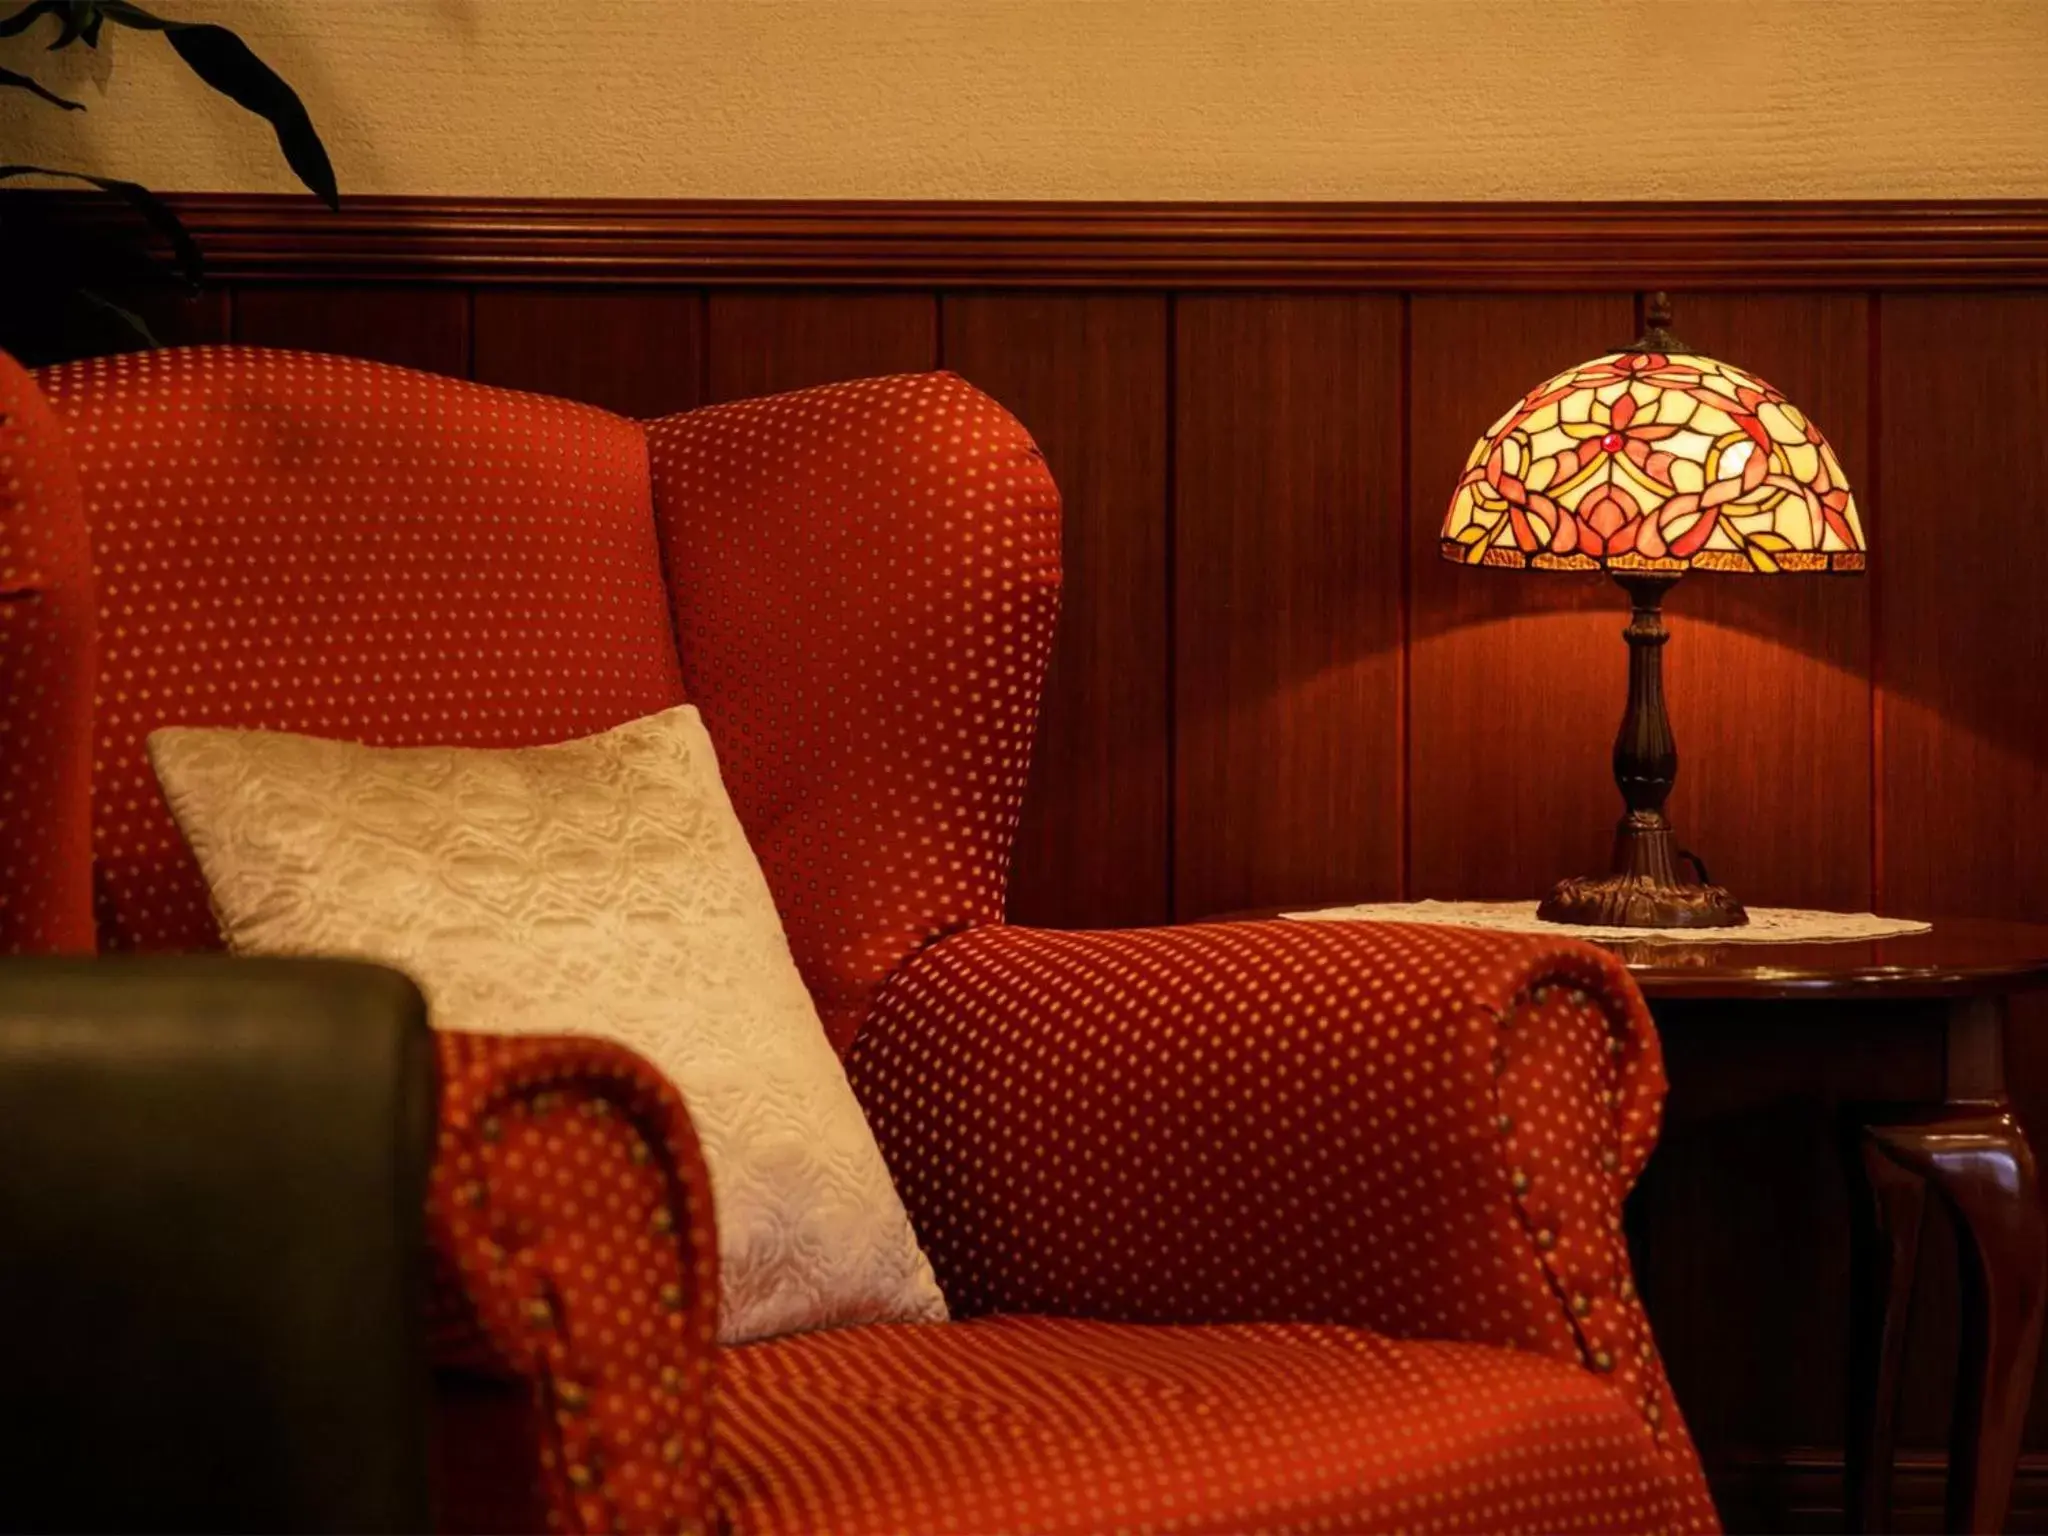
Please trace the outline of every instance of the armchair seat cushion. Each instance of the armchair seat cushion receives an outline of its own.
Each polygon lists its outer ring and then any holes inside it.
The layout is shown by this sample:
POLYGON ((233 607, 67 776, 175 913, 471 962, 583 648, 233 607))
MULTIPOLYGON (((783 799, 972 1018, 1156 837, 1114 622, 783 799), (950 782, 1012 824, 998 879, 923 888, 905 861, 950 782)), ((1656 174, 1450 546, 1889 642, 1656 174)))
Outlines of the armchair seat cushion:
POLYGON ((1363 1330, 1287 1323, 1181 1328, 1010 1316, 958 1324, 894 1325, 794 1336, 726 1352, 717 1389, 715 1473, 719 1511, 732 1532, 885 1532, 1322 1529, 1625 1531, 1712 1528, 1713 1513, 1634 1408, 1610 1384, 1570 1364, 1479 1344, 1393 1341, 1363 1330))

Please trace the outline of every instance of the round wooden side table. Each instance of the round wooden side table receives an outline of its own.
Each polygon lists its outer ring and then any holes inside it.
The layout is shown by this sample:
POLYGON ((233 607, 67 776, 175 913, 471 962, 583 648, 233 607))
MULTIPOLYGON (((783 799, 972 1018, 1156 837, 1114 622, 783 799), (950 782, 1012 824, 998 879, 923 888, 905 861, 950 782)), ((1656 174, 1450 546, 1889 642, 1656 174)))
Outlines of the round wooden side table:
POLYGON ((1962 1312, 1947 1491, 1947 1529, 1995 1532, 2003 1527, 2038 1355, 2048 1288, 2048 1234, 2032 1150, 2007 1098, 2004 1057, 2008 997, 2048 985, 2048 926, 1980 920, 1945 920, 1925 934, 1868 942, 1802 944, 1618 942, 1603 945, 1621 956, 1653 1007, 1663 1001, 1922 1003, 1928 1027, 1940 1030, 1945 1082, 1940 1099, 1858 1111, 1846 1132, 1858 1219, 1853 1249, 1847 1512, 1852 1530, 1887 1527, 1897 1397, 1922 1221, 1930 1192, 1946 1206, 1958 1232, 1962 1312))

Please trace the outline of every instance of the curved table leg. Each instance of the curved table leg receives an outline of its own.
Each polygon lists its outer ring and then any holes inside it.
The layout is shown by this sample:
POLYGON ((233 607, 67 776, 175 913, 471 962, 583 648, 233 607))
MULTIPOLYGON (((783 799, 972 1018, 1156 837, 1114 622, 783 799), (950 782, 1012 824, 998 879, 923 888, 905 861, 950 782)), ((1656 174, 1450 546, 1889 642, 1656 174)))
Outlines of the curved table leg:
MULTIPOLYGON (((2048 1219, 2043 1216, 2033 1154, 2021 1126, 2003 1103, 1960 1104, 1867 1127, 1864 1146, 1880 1206, 1896 1179, 1876 1167, 1887 1163, 1908 1179, 1934 1187, 1956 1222, 1962 1287, 1961 1352, 1951 1435, 1947 1522, 1950 1530, 1981 1532, 2002 1530, 2039 1349, 2048 1284, 2048 1219)), ((1904 1298, 1896 1282, 1888 1287, 1876 1386, 1883 1386, 1882 1351, 1903 1328, 1904 1298)), ((1866 1464, 1864 1486, 1889 1481, 1889 1445, 1884 1461, 1866 1464)), ((1875 1403, 1871 1422, 1889 1439, 1890 1404, 1875 1403)), ((1880 1442, 1874 1437, 1865 1443, 1874 1458, 1880 1442)))

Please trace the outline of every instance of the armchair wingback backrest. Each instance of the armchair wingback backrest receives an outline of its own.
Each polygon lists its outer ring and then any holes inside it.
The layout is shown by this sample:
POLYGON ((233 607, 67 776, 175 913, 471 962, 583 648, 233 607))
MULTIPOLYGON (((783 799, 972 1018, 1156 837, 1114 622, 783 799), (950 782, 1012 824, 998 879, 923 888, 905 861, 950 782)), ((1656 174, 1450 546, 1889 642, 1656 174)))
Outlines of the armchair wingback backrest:
MULTIPOLYGON (((16 369, 33 421, 63 423, 97 575, 95 636, 82 568, 64 577, 81 618, 70 665, 39 685, 73 709, 74 759, 37 768, 80 808, 89 749, 92 913, 82 917, 84 843, 54 857, 69 886, 37 898, 108 949, 196 949, 218 945, 199 874, 166 814, 141 748, 148 731, 168 723, 289 730, 387 744, 523 745, 584 735, 684 700, 703 709, 727 783, 776 893, 798 962, 842 1046, 901 957, 934 935, 998 918, 1058 596, 1059 499, 1028 435, 998 405, 950 374, 871 380, 710 408, 643 426, 593 408, 332 356, 210 347, 92 360, 39 374, 52 418, 16 369), (88 723, 81 712, 96 638, 98 684, 88 723)), ((0 692, 0 750, 35 726, 13 686, 0 692)), ((36 840, 0 803, 0 870, 36 840)))
POLYGON ((681 684, 653 532, 642 432, 632 423, 594 409, 336 357, 226 348, 134 354, 61 366, 39 376, 43 391, 68 428, 97 569, 99 667, 92 774, 94 900, 102 948, 164 950, 218 947, 202 881, 165 809, 142 751, 147 732, 166 723, 294 731, 385 744, 521 745, 575 737, 681 702, 681 684))
POLYGON ((836 1044, 849 1044, 880 984, 906 954, 934 936, 1002 918, 1008 867, 1056 615, 1060 578, 1060 499, 1041 456, 1022 426, 998 404, 955 375, 938 373, 855 381, 705 409, 649 424, 655 503, 688 692, 703 712, 738 813, 765 868, 796 957, 836 1044))

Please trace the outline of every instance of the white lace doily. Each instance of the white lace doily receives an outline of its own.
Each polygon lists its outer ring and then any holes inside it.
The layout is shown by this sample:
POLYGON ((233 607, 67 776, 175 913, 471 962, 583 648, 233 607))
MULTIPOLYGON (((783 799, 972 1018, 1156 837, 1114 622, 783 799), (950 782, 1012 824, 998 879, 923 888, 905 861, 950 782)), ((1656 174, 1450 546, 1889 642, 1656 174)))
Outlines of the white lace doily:
POLYGON ((1460 926, 1519 932, 1542 932, 1587 939, 1683 941, 1693 943, 1785 943, 1872 940, 1931 931, 1931 923, 1883 917, 1872 914, 1755 907, 1748 908, 1748 925, 1708 929, 1661 928, 1651 929, 1556 923, 1538 918, 1536 901, 1427 901, 1366 904, 1283 914, 1291 920, 1400 922, 1460 926))

